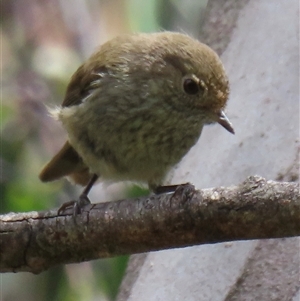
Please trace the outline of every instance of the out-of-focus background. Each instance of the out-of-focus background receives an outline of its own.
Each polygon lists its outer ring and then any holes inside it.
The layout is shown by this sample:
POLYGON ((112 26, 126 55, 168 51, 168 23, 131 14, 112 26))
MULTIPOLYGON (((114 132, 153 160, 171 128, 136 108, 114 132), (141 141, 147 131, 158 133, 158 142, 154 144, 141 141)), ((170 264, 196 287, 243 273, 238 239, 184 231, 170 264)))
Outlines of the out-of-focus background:
MULTIPOLYGON (((47 107, 54 107, 62 102, 67 84, 72 74, 87 57, 102 43, 119 34, 133 32, 151 32, 163 30, 173 30, 185 32, 197 37, 201 27, 207 1, 191 0, 186 1, 174 0, 85 0, 30 0, 24 1, 10 0, 1 2, 1 154, 1 179, 0 183, 1 195, 1 213, 51 209, 78 195, 79 188, 74 187, 65 180, 44 184, 39 181, 38 174, 42 167, 61 146, 66 138, 66 134, 59 123, 49 117, 47 107)), ((38 275, 33 275, 25 273, 1 275, 0 301, 37 300, 114 300, 126 268, 127 256, 57 267, 38 275)), ((120 196, 139 194, 140 190, 136 187, 113 185, 106 187, 99 185, 93 191, 91 199, 114 200, 120 196)))

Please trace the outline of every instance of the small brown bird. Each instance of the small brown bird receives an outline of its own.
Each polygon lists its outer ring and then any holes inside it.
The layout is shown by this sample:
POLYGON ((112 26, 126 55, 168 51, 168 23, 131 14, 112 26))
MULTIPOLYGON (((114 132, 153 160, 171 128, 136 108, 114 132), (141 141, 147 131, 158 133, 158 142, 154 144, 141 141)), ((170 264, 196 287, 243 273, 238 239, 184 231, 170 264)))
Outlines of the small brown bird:
MULTIPOLYGON (((89 201, 87 197, 88 192, 99 177, 104 180, 121 181, 126 180, 146 182, 154 192, 164 191, 161 186, 167 173, 190 149, 197 141, 205 124, 218 123, 230 132, 235 133, 223 110, 228 99, 229 91, 228 79, 220 59, 211 48, 184 34, 168 32, 125 35, 115 38, 102 45, 73 75, 67 89, 64 101, 52 114, 60 120, 67 131, 69 139, 62 148, 44 168, 40 174, 40 179, 44 182, 55 180, 67 176, 76 183, 86 186, 75 206, 76 213, 89 201)), ((74 202, 64 204, 59 210, 63 210, 74 202)))

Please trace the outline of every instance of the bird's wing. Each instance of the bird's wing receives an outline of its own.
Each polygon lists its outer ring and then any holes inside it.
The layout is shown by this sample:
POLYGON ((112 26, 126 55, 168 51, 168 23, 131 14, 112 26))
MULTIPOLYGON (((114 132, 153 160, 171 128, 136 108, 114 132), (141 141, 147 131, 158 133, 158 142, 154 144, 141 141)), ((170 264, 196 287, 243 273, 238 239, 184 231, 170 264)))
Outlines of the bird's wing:
POLYGON ((92 66, 88 64, 81 65, 77 70, 72 77, 70 82, 67 88, 64 100, 61 107, 68 107, 81 104, 85 99, 93 91, 91 90, 97 89, 100 85, 101 80, 108 72, 107 68, 100 64, 92 66))
POLYGON ((40 173, 39 177, 42 182, 46 182, 55 180, 65 176, 71 177, 74 181, 74 182, 82 185, 86 185, 89 180, 91 176, 88 169, 83 162, 81 158, 71 145, 67 141, 58 153, 53 157, 51 161, 47 163, 40 173))

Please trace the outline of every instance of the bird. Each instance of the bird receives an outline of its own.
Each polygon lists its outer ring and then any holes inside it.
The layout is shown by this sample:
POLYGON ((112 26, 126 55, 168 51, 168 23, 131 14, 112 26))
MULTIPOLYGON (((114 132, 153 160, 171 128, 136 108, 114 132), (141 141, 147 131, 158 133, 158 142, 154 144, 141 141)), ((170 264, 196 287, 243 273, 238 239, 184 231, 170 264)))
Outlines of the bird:
POLYGON ((59 151, 46 165, 38 176, 43 183, 66 177, 74 183, 85 187, 78 200, 65 203, 59 210, 61 212, 73 205, 75 213, 80 213, 82 208, 89 203, 88 193, 97 180, 108 181, 132 181, 146 183, 154 193, 173 191, 178 185, 163 186, 166 175, 187 153, 200 137, 204 125, 218 123, 231 133, 235 133, 233 127, 224 111, 229 95, 229 82, 223 65, 218 55, 208 46, 185 34, 174 32, 161 32, 157 33, 145 33, 127 34, 115 37, 102 45, 74 73, 67 87, 65 97, 61 105, 51 110, 52 116, 61 122, 68 135, 68 139, 59 151))

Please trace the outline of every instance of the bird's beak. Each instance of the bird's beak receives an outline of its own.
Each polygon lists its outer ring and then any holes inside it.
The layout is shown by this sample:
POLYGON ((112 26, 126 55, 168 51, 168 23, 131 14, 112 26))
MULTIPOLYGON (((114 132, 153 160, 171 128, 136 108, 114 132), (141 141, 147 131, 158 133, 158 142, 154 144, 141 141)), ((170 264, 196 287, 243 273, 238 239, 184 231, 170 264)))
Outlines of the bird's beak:
POLYGON ((223 111, 220 111, 217 118, 217 122, 227 130, 231 133, 233 134, 235 133, 233 127, 231 123, 223 111))

